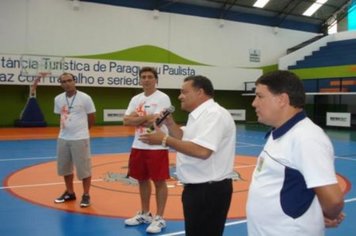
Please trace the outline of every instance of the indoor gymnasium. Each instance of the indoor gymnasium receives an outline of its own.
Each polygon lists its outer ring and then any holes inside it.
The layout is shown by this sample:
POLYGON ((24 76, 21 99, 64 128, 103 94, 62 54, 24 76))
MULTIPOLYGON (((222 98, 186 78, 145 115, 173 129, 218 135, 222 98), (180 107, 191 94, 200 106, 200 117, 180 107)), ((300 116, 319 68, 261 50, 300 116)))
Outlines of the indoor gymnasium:
POLYGON ((356 1, 351 0, 50 0, 1 0, 0 5, 0 167, 0 234, 6 236, 85 236, 89 235, 114 236, 164 235, 213 236, 280 236, 284 235, 307 236, 351 236, 356 234, 356 192, 353 185, 356 180, 356 1), (163 157, 155 162, 141 164, 142 159, 150 159, 155 155, 163 157), (226 212, 217 217, 221 203, 227 201, 226 212), (156 174, 160 168, 164 173, 156 174))

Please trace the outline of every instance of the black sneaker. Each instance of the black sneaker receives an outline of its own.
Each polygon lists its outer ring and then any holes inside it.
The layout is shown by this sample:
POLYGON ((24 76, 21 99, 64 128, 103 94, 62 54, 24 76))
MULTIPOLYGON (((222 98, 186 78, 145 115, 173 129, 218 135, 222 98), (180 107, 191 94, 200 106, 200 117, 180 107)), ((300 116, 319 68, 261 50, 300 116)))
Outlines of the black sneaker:
POLYGON ((59 197, 54 200, 55 203, 63 203, 67 201, 69 201, 76 200, 76 196, 75 193, 68 193, 67 191, 65 192, 59 197))
POLYGON ((82 208, 90 206, 90 196, 87 194, 83 194, 82 199, 80 205, 80 207, 84 207, 82 208))

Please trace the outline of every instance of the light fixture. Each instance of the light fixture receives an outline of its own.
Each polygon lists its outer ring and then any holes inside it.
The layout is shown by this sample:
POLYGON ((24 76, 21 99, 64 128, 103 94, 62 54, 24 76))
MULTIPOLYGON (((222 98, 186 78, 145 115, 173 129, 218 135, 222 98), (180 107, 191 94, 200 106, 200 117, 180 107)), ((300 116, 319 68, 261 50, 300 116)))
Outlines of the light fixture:
POLYGON ((224 19, 220 18, 219 21, 219 27, 222 28, 224 27, 225 23, 224 19))
POLYGON ((275 34, 275 35, 279 33, 279 27, 277 26, 275 27, 273 27, 273 34, 275 34))
POLYGON ((270 1, 268 0, 257 0, 254 4, 253 6, 255 7, 262 8, 270 1))
POLYGON ((310 6, 303 14, 305 16, 310 16, 314 14, 323 4, 327 2, 327 0, 318 0, 310 6))
POLYGON ((158 9, 154 9, 153 12, 153 17, 154 19, 158 19, 159 17, 159 10, 158 9))
POLYGON ((72 4, 73 10, 77 11, 80 10, 80 1, 78 0, 72 0, 73 3, 72 4))

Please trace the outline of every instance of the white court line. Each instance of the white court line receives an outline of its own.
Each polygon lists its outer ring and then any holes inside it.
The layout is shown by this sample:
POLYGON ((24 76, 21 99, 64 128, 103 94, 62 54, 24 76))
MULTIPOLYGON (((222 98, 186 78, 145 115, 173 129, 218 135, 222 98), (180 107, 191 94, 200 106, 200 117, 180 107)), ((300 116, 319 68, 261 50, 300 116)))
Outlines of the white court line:
POLYGON ((230 222, 225 224, 225 226, 237 225, 240 224, 245 223, 248 221, 246 220, 239 220, 241 221, 236 221, 230 222))
POLYGON ((165 234, 160 234, 160 236, 170 236, 181 235, 185 235, 185 231, 179 231, 177 232, 165 234))
POLYGON ((356 201, 356 198, 350 198, 352 199, 347 199, 343 201, 346 203, 352 202, 356 201))
MULTIPOLYGON (((63 182, 52 182, 54 183, 39 184, 21 185, 12 186, 0 187, 0 190, 7 189, 21 188, 38 187, 56 185, 61 185, 65 183, 63 182)), ((225 224, 225 226, 230 226, 235 225, 242 224, 247 222, 247 220, 239 220, 241 221, 236 221, 230 222, 225 224)), ((169 236, 184 235, 185 233, 185 231, 177 231, 179 232, 175 232, 166 234, 162 234, 161 236, 169 236)), ((348 199, 344 200, 345 203, 354 202, 356 201, 356 198, 350 198, 352 199, 348 199)), ((95 179, 91 181, 94 182, 101 182, 105 180, 101 179, 95 179)), ((74 181, 75 184, 80 183, 82 182, 80 181, 74 181)), ((246 168, 244 167, 246 166, 242 167, 240 168, 246 168)))
POLYGON ((335 156, 335 159, 340 159, 352 161, 356 161, 356 159, 355 158, 351 158, 345 157, 335 156))
POLYGON ((242 142, 236 142, 236 144, 241 145, 246 145, 244 146, 242 147, 263 147, 264 145, 250 143, 242 142))
POLYGON ((39 160, 52 159, 56 159, 56 157, 34 157, 32 158, 14 158, 0 159, 0 162, 9 161, 16 161, 31 160, 39 160))
MULTIPOLYGON (((38 187, 47 186, 58 185, 62 185, 65 183, 63 182, 51 182, 53 183, 36 184, 22 185, 18 185, 10 186, 0 187, 0 190, 7 189, 23 188, 38 187)), ((90 181, 93 182, 101 182, 104 180, 102 179, 94 179, 90 181)), ((72 183, 77 184, 82 183, 82 181, 75 181, 72 183)))
MULTIPOLYGON (((177 232, 165 234, 161 234, 160 236, 171 236, 180 235, 184 235, 185 233, 185 231, 179 231, 177 232)), ((245 223, 248 221, 246 220, 240 220, 242 221, 237 221, 226 223, 225 226, 229 226, 234 225, 245 223)))
MULTIPOLYGON (((36 184, 20 185, 8 186, 0 187, 0 190, 7 189, 23 188, 38 187, 46 186, 59 185, 64 184, 64 182, 51 182, 53 183, 36 184)), ((255 165, 249 165, 245 166, 240 166, 234 168, 241 169, 246 168, 255 167, 255 165)), ((93 182, 101 182, 105 180, 101 179, 94 179, 90 181, 93 182)), ((80 181, 74 181, 73 183, 77 184, 78 183, 83 183, 80 181)))
MULTIPOLYGON (((239 221, 235 221, 231 222, 225 224, 225 226, 230 226, 235 225, 242 224, 247 222, 247 220, 243 220, 239 221)), ((185 233, 185 231, 179 231, 177 232, 165 234, 159 235, 162 236, 167 236, 184 235, 185 233)), ((343 201, 346 203, 352 202, 356 201, 356 198, 353 198, 349 199, 343 201)))

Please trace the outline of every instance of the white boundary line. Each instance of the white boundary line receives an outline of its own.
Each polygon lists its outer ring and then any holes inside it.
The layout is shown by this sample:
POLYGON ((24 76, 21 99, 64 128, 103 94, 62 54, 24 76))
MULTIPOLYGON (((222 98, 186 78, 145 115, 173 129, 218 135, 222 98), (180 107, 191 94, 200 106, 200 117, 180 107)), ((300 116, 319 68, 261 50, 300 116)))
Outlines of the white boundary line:
MULTIPOLYGON (((64 185, 64 182, 53 182, 51 183, 37 184, 19 185, 10 186, 0 187, 0 190, 7 189, 25 188, 36 187, 48 186, 57 185, 64 185)), ((101 182, 105 180, 101 179, 94 179, 90 181, 93 182, 101 182)), ((72 183, 76 184, 80 184, 83 182, 81 181, 75 181, 72 183)))
POLYGON ((356 161, 356 158, 352 158, 346 157, 335 156, 335 159, 339 159, 351 161, 356 161))
POLYGON ((350 198, 352 199, 348 199, 344 200, 345 203, 354 202, 356 201, 356 198, 350 198))
POLYGON ((160 234, 160 236, 170 236, 181 235, 185 235, 185 231, 179 231, 177 232, 165 234, 160 234))
POLYGON ((0 162, 11 161, 17 161, 32 160, 41 160, 52 159, 56 159, 56 157, 31 157, 33 158, 29 157, 31 158, 14 158, 0 159, 0 162))
MULTIPOLYGON (((65 183, 63 182, 54 182, 52 183, 38 184, 20 185, 12 186, 0 187, 0 190, 9 189, 21 188, 40 187, 55 185, 62 185, 65 183)), ((225 226, 230 226, 235 225, 242 224, 247 222, 247 220, 238 220, 240 221, 236 221, 230 222, 225 224, 225 226)), ((185 231, 179 231, 175 232, 166 234, 161 234, 161 236, 169 236, 184 235, 185 233, 185 231)), ((351 198, 349 199, 345 199, 344 202, 346 203, 355 202, 356 200, 356 198, 351 198)), ((102 179, 93 179, 92 182, 100 182, 105 181, 102 179)), ((79 184, 82 182, 80 181, 74 181, 75 184, 79 184)))
MULTIPOLYGON (((248 221, 246 220, 241 220, 239 221, 235 221, 227 223, 224 225, 227 226, 236 225, 245 223, 248 221)), ((161 234, 160 236, 171 236, 180 235, 184 235, 185 233, 185 231, 179 231, 177 232, 165 234, 161 234)))
POLYGON ((242 145, 238 147, 262 147, 265 145, 251 143, 241 142, 236 142, 237 145, 242 145))
MULTIPOLYGON (((0 159, 0 162, 13 161, 18 161, 35 160, 44 160, 51 159, 55 160, 57 158, 53 156, 50 157, 36 157, 16 158, 12 158, 0 159)), ((245 143, 240 143, 247 146, 239 146, 239 148, 251 147, 264 146, 262 145, 251 144, 245 143)), ((352 161, 356 161, 356 158, 352 158, 339 156, 335 156, 336 159, 340 159, 352 161)))
MULTIPOLYGON (((235 225, 242 224, 247 222, 247 220, 239 220, 241 221, 236 221, 230 222, 225 224, 225 226, 230 226, 235 225)), ((179 232, 175 232, 166 234, 162 234, 159 236, 169 236, 184 235, 185 233, 185 231, 177 231, 179 232)), ((345 203, 354 202, 356 201, 356 198, 350 198, 352 199, 348 199, 344 200, 345 203)))

